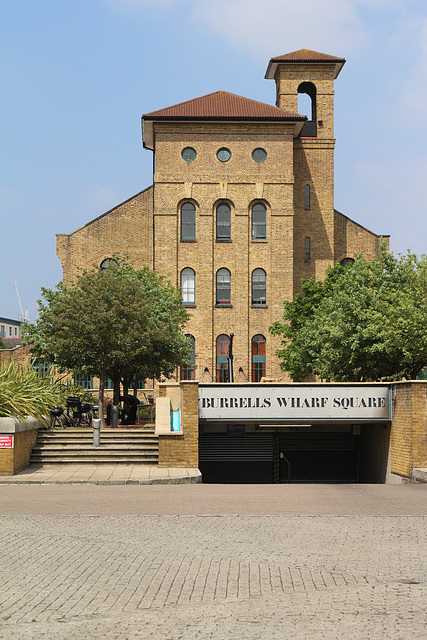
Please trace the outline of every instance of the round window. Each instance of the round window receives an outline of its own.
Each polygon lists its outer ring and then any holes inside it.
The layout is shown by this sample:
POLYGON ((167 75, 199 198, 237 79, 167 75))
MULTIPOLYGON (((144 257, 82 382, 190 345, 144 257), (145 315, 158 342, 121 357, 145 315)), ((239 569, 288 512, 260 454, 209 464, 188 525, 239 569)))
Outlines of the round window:
POLYGON ((253 160, 259 163, 264 162, 267 156, 267 152, 262 148, 257 148, 253 150, 252 155, 253 160))
POLYGON ((231 153, 229 149, 227 148, 220 148, 217 152, 217 158, 222 162, 227 162, 231 157, 231 153))
POLYGON ((184 160, 188 162, 189 162, 193 161, 196 157, 196 152, 194 148, 190 147, 185 147, 182 151, 181 155, 184 160))

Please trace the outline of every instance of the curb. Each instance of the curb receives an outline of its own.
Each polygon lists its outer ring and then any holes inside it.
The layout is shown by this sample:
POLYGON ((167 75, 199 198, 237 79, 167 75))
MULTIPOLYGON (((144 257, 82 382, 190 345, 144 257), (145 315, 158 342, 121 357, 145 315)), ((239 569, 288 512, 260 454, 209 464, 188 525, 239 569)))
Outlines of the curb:
POLYGON ((193 484, 202 482, 202 476, 200 471, 198 475, 188 476, 183 476, 171 478, 164 478, 142 479, 138 480, 134 479, 122 480, 64 480, 31 480, 31 479, 19 481, 9 480, 4 480, 0 478, 0 485, 44 485, 48 484, 57 485, 66 485, 75 484, 80 485, 84 484, 99 485, 162 485, 185 484, 193 484))

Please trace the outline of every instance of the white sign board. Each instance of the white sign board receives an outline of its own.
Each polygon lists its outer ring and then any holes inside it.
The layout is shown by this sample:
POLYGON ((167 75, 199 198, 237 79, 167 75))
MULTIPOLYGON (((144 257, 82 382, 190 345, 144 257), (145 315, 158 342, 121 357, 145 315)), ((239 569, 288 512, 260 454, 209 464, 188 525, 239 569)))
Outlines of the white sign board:
POLYGON ((199 385, 199 419, 204 420, 273 421, 302 420, 310 422, 317 421, 378 421, 391 421, 390 390, 387 385, 269 385, 241 385, 228 384, 224 385, 199 385))

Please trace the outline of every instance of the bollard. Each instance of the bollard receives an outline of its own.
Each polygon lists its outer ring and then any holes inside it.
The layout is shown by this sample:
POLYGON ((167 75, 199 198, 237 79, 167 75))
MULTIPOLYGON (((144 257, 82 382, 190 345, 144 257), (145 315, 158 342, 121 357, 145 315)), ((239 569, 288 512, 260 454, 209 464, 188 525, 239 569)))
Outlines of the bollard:
POLYGON ((100 445, 100 437, 101 419, 92 419, 93 433, 93 447, 99 447, 100 445))
POLYGON ((113 405, 111 409, 111 427, 113 428, 117 428, 118 426, 118 407, 117 405, 113 405))

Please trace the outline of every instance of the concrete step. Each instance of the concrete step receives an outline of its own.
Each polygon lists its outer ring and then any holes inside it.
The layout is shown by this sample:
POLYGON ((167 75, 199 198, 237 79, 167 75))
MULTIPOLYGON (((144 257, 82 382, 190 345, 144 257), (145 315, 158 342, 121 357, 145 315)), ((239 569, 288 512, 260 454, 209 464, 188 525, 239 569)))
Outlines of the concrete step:
MULTIPOLYGON (((101 443, 110 444, 118 444, 128 442, 137 445, 143 445, 147 442, 158 442, 157 436, 147 436, 144 438, 135 438, 131 436, 127 437, 121 436, 106 436, 102 434, 100 439, 101 443)), ((93 436, 87 436, 83 438, 76 438, 73 436, 68 436, 65 438, 56 438, 58 437, 50 438, 43 437, 41 438, 37 438, 37 442, 48 444, 58 444, 74 442, 77 444, 83 444, 93 442, 93 436)))
POLYGON ((117 429, 105 429, 101 430, 99 447, 93 447, 93 429, 78 429, 44 430, 39 432, 36 444, 33 448, 31 458, 31 463, 55 464, 66 463, 79 463, 144 464, 158 464, 158 439, 153 430, 117 429))
POLYGON ((101 464, 109 464, 114 465, 121 464, 125 465, 134 464, 158 465, 158 457, 139 457, 129 458, 115 457, 110 455, 102 457, 78 456, 63 456, 65 455, 46 460, 44 457, 36 456, 30 460, 32 464, 62 464, 66 463, 75 464, 92 464, 96 465, 101 464))

